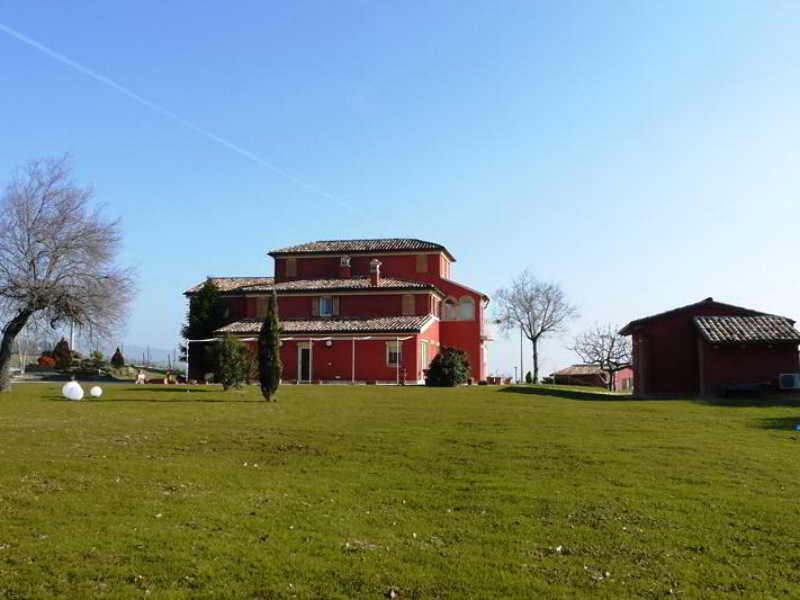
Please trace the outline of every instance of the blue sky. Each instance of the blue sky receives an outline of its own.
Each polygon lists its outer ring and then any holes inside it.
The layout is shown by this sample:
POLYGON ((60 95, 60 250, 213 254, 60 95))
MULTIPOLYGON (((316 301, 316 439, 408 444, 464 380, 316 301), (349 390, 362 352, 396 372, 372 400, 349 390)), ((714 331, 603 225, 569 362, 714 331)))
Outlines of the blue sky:
MULTIPOLYGON (((123 262, 137 266, 142 278, 123 341, 131 345, 173 348, 186 307, 181 291, 208 275, 271 275, 268 249, 316 239, 407 236, 442 242, 457 256, 454 278, 490 294, 527 267, 539 277, 560 282, 582 314, 566 335, 544 344, 543 372, 576 361, 565 347, 574 333, 598 321, 618 323, 708 297, 800 318, 797 235, 800 143, 800 4, 779 2, 550 2, 294 2, 0 2, 0 22, 177 116, 171 118, 0 30, 0 178, 27 158, 70 152, 78 180, 93 183, 108 212, 121 217, 125 234, 123 262), (212 133, 230 145, 209 138, 196 128, 212 133)), ((489 369, 512 373, 519 343, 513 338, 494 342, 489 369)))

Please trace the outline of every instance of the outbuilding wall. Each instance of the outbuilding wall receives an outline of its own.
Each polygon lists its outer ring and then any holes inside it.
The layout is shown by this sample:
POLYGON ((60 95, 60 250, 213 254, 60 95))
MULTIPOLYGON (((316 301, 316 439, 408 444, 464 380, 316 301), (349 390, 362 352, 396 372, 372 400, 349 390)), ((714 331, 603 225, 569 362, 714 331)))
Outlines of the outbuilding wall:
POLYGON ((800 368, 796 344, 784 344, 712 345, 703 340, 701 348, 703 372, 702 380, 705 394, 719 391, 721 387, 727 384, 744 384, 761 383, 776 384, 778 375, 782 373, 796 373, 800 368))

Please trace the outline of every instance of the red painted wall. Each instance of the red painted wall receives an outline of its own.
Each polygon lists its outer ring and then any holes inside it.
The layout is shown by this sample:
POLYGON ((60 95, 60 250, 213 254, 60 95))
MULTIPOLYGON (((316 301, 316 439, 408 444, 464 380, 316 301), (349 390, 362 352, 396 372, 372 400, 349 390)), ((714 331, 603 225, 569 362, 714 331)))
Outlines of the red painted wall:
POLYGON ((614 389, 618 392, 633 392, 634 382, 634 372, 632 368, 625 368, 615 373, 614 389))
MULTIPOLYGON (((434 278, 439 278, 443 272, 443 264, 447 263, 443 255, 439 253, 426 255, 429 270, 425 273, 416 273, 416 254, 375 255, 351 255, 351 273, 353 277, 370 275, 370 261, 376 258, 381 261, 381 276, 406 279, 421 280, 427 277, 434 278)), ((340 256, 325 256, 296 258, 297 276, 289 278, 286 275, 286 258, 277 258, 275 266, 275 278, 277 282, 295 279, 333 278, 339 276, 339 266, 340 256)))
POLYGON ((471 368, 471 376, 476 381, 485 379, 487 375, 486 368, 481 359, 481 343, 482 321, 484 317, 481 295, 450 280, 440 279, 435 283, 443 292, 457 300, 464 296, 472 297, 475 309, 474 319, 470 321, 441 321, 441 341, 442 345, 455 347, 466 351, 469 357, 471 368))
MULTIPOLYGON (((428 362, 432 361, 435 356, 439 351, 441 347, 440 340, 440 328, 441 322, 435 321, 423 332, 418 336, 419 340, 426 340, 428 348, 428 362)), ((420 381, 424 380, 424 375, 423 370, 428 368, 428 365, 423 365, 420 344, 418 340, 417 347, 416 375, 416 379, 420 381)))
MULTIPOLYGON (((347 382, 352 380, 352 357, 353 343, 349 340, 334 340, 331 347, 327 347, 324 341, 314 341, 312 345, 312 380, 335 382, 340 381, 347 382)), ((355 341, 355 380, 361 382, 366 381, 395 382, 397 377, 397 368, 388 366, 386 359, 386 344, 388 340, 355 341)), ((285 341, 281 347, 282 379, 286 382, 293 382, 297 380, 298 370, 298 341, 285 341)), ((402 378, 402 370, 406 368, 406 380, 410 382, 414 381, 415 367, 418 360, 417 351, 418 342, 416 336, 412 336, 409 340, 401 341, 403 354, 400 369, 402 378)))
POLYGON ((601 374, 596 373, 594 374, 584 374, 576 375, 554 374, 554 383, 560 385, 587 386, 607 388, 607 382, 601 374))
POLYGON ((220 301, 228 310, 227 316, 224 320, 225 324, 239 320, 247 316, 247 306, 244 297, 227 297, 223 296, 220 301))
POLYGON ((796 344, 756 345, 712 345, 702 340, 703 381, 706 394, 718 391, 719 385, 743 383, 765 383, 776 384, 778 375, 782 373, 796 373, 800 368, 796 344))
MULTIPOLYGON (((367 317, 372 316, 390 316, 402 314, 402 291, 394 294, 387 294, 341 295, 334 293, 330 295, 339 296, 339 316, 367 317)), ((310 317, 312 312, 312 296, 278 296, 279 314, 281 318, 295 318, 310 317)), ((415 294, 415 314, 420 315, 428 314, 431 294, 427 293, 424 294, 415 294)), ((250 305, 251 312, 248 316, 256 316, 255 300, 250 305)))

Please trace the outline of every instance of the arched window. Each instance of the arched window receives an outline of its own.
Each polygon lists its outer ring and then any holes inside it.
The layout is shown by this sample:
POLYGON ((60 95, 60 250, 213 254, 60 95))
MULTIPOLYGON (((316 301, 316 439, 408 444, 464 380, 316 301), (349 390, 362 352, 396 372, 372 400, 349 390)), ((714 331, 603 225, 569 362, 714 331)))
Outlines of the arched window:
POLYGON ((458 314, 458 320, 474 320, 475 314, 475 306, 474 301, 471 297, 467 296, 462 296, 459 301, 458 314))
POLYGON ((441 309, 441 320, 445 321, 449 321, 458 320, 458 305, 456 300, 452 297, 448 297, 442 302, 441 309))

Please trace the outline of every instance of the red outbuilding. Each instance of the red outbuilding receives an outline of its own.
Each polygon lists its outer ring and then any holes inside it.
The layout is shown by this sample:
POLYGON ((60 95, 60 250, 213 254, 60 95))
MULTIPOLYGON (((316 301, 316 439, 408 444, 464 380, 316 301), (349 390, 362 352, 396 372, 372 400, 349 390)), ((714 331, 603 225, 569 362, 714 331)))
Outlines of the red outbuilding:
MULTIPOLYGON (((488 340, 484 326, 484 314, 489 300, 486 295, 450 279, 450 268, 455 259, 443 245, 422 240, 402 238, 398 239, 338 240, 311 242, 269 252, 274 260, 274 277, 212 277, 222 294, 226 324, 214 334, 218 336, 234 335, 254 345, 265 314, 267 298, 274 290, 277 295, 282 332, 281 340, 282 380, 293 382, 424 382, 424 371, 443 345, 465 350, 469 358, 472 378, 476 381, 486 379, 488 340)), ((184 292, 190 297, 200 289, 200 284, 184 292)))
POLYGON ((560 385, 605 387, 608 385, 607 376, 598 365, 584 364, 576 364, 557 371, 551 374, 554 383, 560 385))
POLYGON ((700 395, 723 392, 733 387, 776 385, 779 374, 799 372, 798 347, 800 335, 791 319, 715 301, 710 297, 702 301, 631 322, 620 331, 620 335, 631 335, 633 340, 634 393, 643 396, 700 395))
MULTIPOLYGON (((608 373, 602 370, 600 366, 589 364, 577 364, 560 370, 551 374, 554 384, 583 386, 608 387, 608 373)), ((627 365, 614 373, 613 391, 620 392, 633 392, 633 368, 627 365)))

